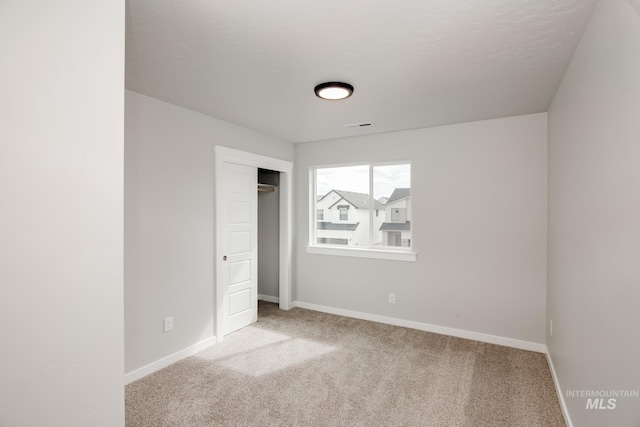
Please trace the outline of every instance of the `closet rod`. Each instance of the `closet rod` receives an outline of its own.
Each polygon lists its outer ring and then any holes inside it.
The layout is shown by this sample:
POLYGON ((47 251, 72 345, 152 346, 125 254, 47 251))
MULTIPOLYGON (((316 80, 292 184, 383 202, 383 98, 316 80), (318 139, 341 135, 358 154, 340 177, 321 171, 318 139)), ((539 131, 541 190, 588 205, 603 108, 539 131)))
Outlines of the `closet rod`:
POLYGON ((268 185, 264 184, 259 184, 258 187, 258 191, 261 192, 274 192, 275 190, 275 186, 268 185))

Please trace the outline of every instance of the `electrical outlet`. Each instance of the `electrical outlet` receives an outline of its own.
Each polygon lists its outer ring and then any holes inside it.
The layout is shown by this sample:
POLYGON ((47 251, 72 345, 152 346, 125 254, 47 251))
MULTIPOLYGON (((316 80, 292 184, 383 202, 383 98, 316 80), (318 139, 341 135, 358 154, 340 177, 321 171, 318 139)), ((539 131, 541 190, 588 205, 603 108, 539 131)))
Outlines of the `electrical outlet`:
POLYGON ((550 320, 550 336, 553 336, 553 320, 550 320))
POLYGON ((394 304, 395 304, 396 300, 395 302, 395 293, 390 293, 389 296, 389 303, 394 304))
POLYGON ((165 333, 171 331, 173 328, 173 317, 171 316, 169 317, 164 318, 164 331, 165 333))

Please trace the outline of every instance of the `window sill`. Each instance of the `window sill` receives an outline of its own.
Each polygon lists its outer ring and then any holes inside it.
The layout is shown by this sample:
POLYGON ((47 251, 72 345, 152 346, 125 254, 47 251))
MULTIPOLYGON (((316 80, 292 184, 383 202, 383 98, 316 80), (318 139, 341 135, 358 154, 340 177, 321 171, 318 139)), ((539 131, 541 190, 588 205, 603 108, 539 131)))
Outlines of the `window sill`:
POLYGON ((417 258, 417 253, 411 252, 388 250, 381 249, 355 248, 354 247, 346 248, 334 246, 326 246, 306 246, 306 252, 308 253, 326 255, 343 256, 363 258, 379 259, 400 261, 415 262, 417 258))

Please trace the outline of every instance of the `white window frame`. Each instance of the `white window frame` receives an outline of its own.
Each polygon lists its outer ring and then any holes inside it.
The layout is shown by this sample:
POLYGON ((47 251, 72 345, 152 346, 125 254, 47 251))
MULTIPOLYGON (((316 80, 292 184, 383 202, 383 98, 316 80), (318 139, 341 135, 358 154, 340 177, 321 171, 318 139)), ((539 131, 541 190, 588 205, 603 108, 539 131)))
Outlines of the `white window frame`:
POLYGON ((339 221, 347 221, 349 220, 348 216, 349 212, 348 207, 338 207, 339 219, 339 221))
MULTIPOLYGON (((387 247, 381 248, 372 246, 366 247, 348 247, 324 244, 317 244, 316 222, 317 202, 316 186, 317 169, 341 167, 364 166, 369 166, 369 219, 370 242, 373 242, 374 207, 373 182, 373 167, 407 164, 412 166, 412 162, 407 160, 402 161, 357 163, 326 165, 317 165, 310 167, 309 174, 309 242, 306 248, 307 253, 316 254, 378 259, 415 262, 417 258, 417 253, 413 247, 387 247)), ((411 193, 414 194, 413 168, 411 167, 411 193)), ((415 241, 415 233, 412 234, 411 244, 415 241)), ((413 231, 415 222, 412 214, 412 225, 413 231)))

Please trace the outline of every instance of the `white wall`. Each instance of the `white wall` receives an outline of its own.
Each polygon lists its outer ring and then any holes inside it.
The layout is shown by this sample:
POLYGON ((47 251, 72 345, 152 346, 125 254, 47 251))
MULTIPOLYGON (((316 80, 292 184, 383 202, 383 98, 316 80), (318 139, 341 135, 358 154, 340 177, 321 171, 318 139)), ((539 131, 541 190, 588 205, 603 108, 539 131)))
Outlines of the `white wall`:
POLYGON ((124 1, 105 2, 80 0, 35 3, 18 0, 3 0, 0 4, 0 227, 0 323, 2 327, 0 346, 0 426, 124 426, 123 353, 123 296, 122 257, 124 58, 124 1))
POLYGON ((297 213, 296 238, 296 300, 306 303, 408 320, 544 344, 546 263, 547 139, 546 113, 511 118, 297 145, 296 150, 297 213), (412 214, 413 244, 418 253, 416 263, 309 254, 304 249, 308 243, 309 169, 312 165, 407 160, 412 162, 412 214), (387 303, 390 291, 396 293, 396 304, 387 303))
POLYGON ((125 151, 125 371, 129 373, 212 337, 214 316, 214 144, 291 161, 294 156, 293 145, 259 133, 126 90, 125 151), (162 329, 163 317, 174 317, 174 331, 165 334, 162 329))
MULTIPOLYGON (((640 390, 640 351, 638 306, 640 298, 640 2, 636 0, 602 0, 597 7, 551 106, 549 114, 549 239, 548 316, 553 322, 553 336, 548 336, 548 348, 563 392, 577 389, 600 390, 640 390)), ((615 410, 586 410, 586 398, 564 398, 575 426, 640 426, 640 399, 618 399, 615 410)))

